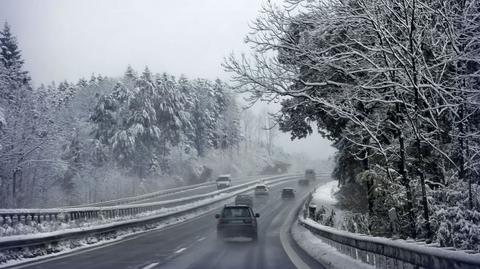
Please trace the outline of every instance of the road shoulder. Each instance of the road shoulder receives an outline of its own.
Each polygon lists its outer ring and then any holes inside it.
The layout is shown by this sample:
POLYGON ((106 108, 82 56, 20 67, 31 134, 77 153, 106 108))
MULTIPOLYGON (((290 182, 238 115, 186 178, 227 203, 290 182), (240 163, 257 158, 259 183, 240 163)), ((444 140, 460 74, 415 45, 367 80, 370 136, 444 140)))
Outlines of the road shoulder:
POLYGON ((321 264, 304 251, 297 243, 292 236, 291 230, 293 226, 297 224, 297 217, 299 213, 308 194, 308 193, 301 199, 301 203, 297 205, 289 212, 288 216, 285 221, 281 228, 280 235, 280 239, 285 252, 291 261, 297 269, 324 268, 326 267, 321 264))

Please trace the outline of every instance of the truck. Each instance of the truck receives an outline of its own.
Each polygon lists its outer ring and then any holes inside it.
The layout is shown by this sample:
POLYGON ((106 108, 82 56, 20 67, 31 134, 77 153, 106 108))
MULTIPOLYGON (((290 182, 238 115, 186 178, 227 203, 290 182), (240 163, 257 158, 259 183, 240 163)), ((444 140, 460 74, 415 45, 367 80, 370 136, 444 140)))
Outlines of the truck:
POLYGON ((312 169, 306 169, 305 172, 305 179, 306 179, 310 181, 314 181, 316 180, 315 171, 312 169))
POLYGON ((231 180, 230 175, 226 174, 224 175, 219 175, 216 181, 216 183, 217 189, 221 189, 230 187, 231 185, 231 180))
POLYGON ((299 179, 298 184, 301 185, 305 185, 303 186, 309 185, 311 181, 314 182, 316 178, 315 175, 315 171, 312 169, 306 169, 304 178, 299 179))

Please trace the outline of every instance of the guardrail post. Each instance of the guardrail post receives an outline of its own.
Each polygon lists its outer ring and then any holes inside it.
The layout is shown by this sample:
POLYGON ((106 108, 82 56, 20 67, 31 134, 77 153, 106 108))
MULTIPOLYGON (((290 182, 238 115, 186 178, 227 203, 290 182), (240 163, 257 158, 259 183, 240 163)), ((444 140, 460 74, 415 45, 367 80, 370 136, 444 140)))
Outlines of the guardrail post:
POLYGON ((370 252, 366 252, 367 258, 366 256, 367 260, 367 263, 371 265, 375 265, 375 256, 374 254, 370 252))
POLYGON ((355 249, 349 246, 347 246, 347 250, 346 254, 349 256, 353 258, 355 254, 354 250, 355 249))
POLYGON ((386 260, 385 256, 378 254, 376 256, 376 262, 377 268, 385 268, 386 266, 386 260))
POLYGON ((367 263, 367 260, 365 251, 361 250, 358 250, 358 254, 359 258, 362 262, 367 263))
POLYGON ((394 259, 390 258, 391 257, 386 257, 386 263, 385 261, 386 268, 395 268, 394 265, 395 267, 394 263, 394 259))
POLYGON ((356 249, 352 247, 350 247, 350 249, 349 256, 355 259, 356 259, 356 249))
POLYGON ((314 204, 309 204, 308 211, 308 217, 312 219, 315 219, 315 215, 317 206, 314 204))

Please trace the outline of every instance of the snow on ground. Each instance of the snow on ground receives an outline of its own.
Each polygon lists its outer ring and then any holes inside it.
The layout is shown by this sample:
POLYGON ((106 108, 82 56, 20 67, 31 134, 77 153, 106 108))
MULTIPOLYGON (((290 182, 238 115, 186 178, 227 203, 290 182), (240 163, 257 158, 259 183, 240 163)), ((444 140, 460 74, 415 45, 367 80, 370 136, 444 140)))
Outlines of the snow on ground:
MULTIPOLYGON (((318 210, 322 205, 326 210, 327 216, 333 208, 335 211, 335 220, 334 227, 329 227, 316 222, 310 218, 302 220, 308 225, 340 236, 346 236, 360 240, 364 240, 392 247, 410 250, 419 253, 423 253, 429 255, 437 255, 441 252, 441 256, 464 261, 470 261, 475 264, 480 263, 480 254, 470 254, 466 252, 458 250, 453 251, 446 248, 438 248, 438 244, 430 244, 426 245, 425 243, 399 239, 393 240, 388 238, 368 236, 361 234, 352 233, 339 229, 345 212, 335 208, 336 200, 334 194, 338 189, 336 181, 330 181, 325 184, 320 186, 314 191, 312 200, 309 205, 315 204, 318 210)), ((327 268, 375 268, 371 266, 342 253, 338 252, 335 248, 327 244, 317 235, 311 232, 297 222, 292 227, 292 235, 298 245, 327 268)))
POLYGON ((350 269, 354 268, 363 269, 373 269, 374 267, 361 262, 361 261, 354 259, 347 255, 343 254, 339 252, 333 247, 323 242, 319 237, 312 233, 304 227, 295 222, 292 228, 291 232, 293 238, 302 249, 324 266, 329 269, 350 269))
MULTIPOLYGON (((335 248, 325 243, 316 235, 312 233, 304 227, 295 222, 291 229, 292 236, 297 243, 301 248, 327 268, 336 269, 348 269, 352 268, 367 269, 375 268, 374 267, 363 263, 337 251, 335 248)), ((334 207, 337 201, 334 195, 338 190, 338 181, 331 180, 317 187, 312 195, 312 201, 309 203, 317 205, 317 210, 323 206, 326 210, 326 214, 329 215, 332 209, 335 210, 335 226, 340 225, 340 222, 343 218, 343 212, 334 207)))
POLYGON ((339 189, 338 185, 338 181, 333 180, 321 185, 316 188, 312 195, 312 200, 310 204, 314 204, 317 208, 317 213, 320 208, 324 207, 326 211, 326 217, 331 215, 333 209, 335 213, 334 222, 334 227, 339 229, 342 225, 345 214, 345 212, 336 207, 337 200, 335 194, 339 189))
MULTIPOLYGON (((110 237, 89 237, 80 239, 64 240, 59 242, 58 246, 52 254, 43 247, 35 249, 24 249, 21 253, 5 251, 0 252, 0 268, 3 268, 26 262, 33 261, 70 252, 74 250, 105 244, 123 239, 128 236, 154 229, 159 229, 195 218, 223 206, 224 204, 233 202, 235 196, 246 191, 244 188, 230 193, 219 193, 212 197, 191 203, 171 208, 165 208, 155 211, 141 213, 135 216, 130 216, 126 219, 112 223, 89 223, 87 227, 78 227, 78 228, 53 231, 42 233, 20 235, 4 237, 0 238, 0 242, 5 241, 24 239, 30 239, 61 234, 67 232, 84 231, 84 230, 115 226, 121 223, 128 223, 137 222, 153 218, 157 218, 161 215, 177 212, 196 207, 198 209, 190 213, 183 214, 178 217, 170 217, 164 220, 160 220, 156 223, 151 225, 140 225, 136 227, 117 230, 114 238, 110 237)), ((279 179, 268 181, 269 186, 273 186, 283 184, 285 180, 279 179)), ((255 187, 251 186, 246 188, 250 191, 255 187)))
POLYGON ((311 200, 317 204, 332 205, 330 206, 336 205, 337 201, 334 195, 339 189, 338 186, 338 181, 332 180, 318 187, 313 194, 313 200, 311 200))
MULTIPOLYGON (((23 239, 29 235, 36 236, 40 234, 46 234, 51 232, 66 231, 74 231, 77 229, 86 229, 114 223, 118 224, 125 221, 137 220, 144 217, 157 216, 182 211, 194 207, 203 206, 213 202, 225 199, 225 196, 232 196, 244 192, 246 188, 253 189, 252 181, 251 181, 225 189, 218 190, 208 193, 195 195, 187 197, 170 200, 140 204, 135 205, 136 207, 149 206, 164 206, 157 210, 145 212, 134 215, 121 216, 113 218, 104 218, 88 219, 84 221, 76 220, 65 223, 56 221, 45 221, 41 223, 33 222, 29 226, 19 223, 12 227, 8 225, 0 226, 0 242, 16 239, 23 239), (173 206, 169 206, 175 203, 184 203, 184 204, 173 206)), ((46 212, 56 212, 82 210, 115 209, 131 208, 133 205, 119 205, 117 206, 78 208, 73 208, 65 209, 61 208, 53 209, 0 209, 0 212, 11 213, 35 212, 39 213, 46 212)), ((275 182, 282 181, 290 176, 279 177, 273 176, 262 179, 267 183, 275 185, 275 182)))
MULTIPOLYGON (((44 247, 33 249, 25 249, 20 253, 0 252, 0 268, 4 268, 24 263, 65 254, 70 252, 92 247, 97 247, 124 239, 133 235, 153 230, 160 229, 183 222, 193 219, 207 213, 220 207, 225 203, 229 203, 233 202, 233 197, 227 200, 220 199, 215 203, 205 207, 197 211, 177 217, 171 217, 157 223, 149 225, 142 225, 135 227, 117 230, 114 236, 106 237, 96 237, 90 236, 85 238, 79 239, 64 240, 59 242, 58 246, 55 247, 55 251, 48 250, 44 247)), ((47 233, 23 235, 10 237, 7 239, 30 239, 39 236, 60 235, 66 230, 47 233)), ((96 228, 105 227, 115 225, 119 223, 111 223, 93 227, 96 228)), ((79 228, 77 229, 68 229, 69 232, 73 232, 76 230, 85 230, 85 228, 79 228)), ((137 220, 124 220, 122 223, 132 222, 137 220)), ((154 214, 152 212, 148 212, 151 214, 141 214, 145 216, 154 214)), ((6 238, 0 238, 1 240, 6 238)), ((144 218, 148 219, 149 217, 144 218)))

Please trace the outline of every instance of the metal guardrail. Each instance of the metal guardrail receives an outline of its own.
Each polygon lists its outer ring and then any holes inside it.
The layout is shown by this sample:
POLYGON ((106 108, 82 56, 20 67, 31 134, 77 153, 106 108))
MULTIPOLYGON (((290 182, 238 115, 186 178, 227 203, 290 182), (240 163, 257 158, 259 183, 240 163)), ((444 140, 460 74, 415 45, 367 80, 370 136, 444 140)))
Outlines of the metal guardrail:
POLYGON ((476 269, 480 268, 480 254, 470 254, 459 251, 453 251, 435 247, 428 247, 406 242, 401 242, 389 239, 368 236, 356 234, 321 225, 310 219, 299 217, 299 223, 315 234, 321 237, 322 241, 335 248, 342 253, 378 268, 434 268, 457 269, 476 269))
MULTIPOLYGON (((257 184, 259 180, 249 182, 227 188, 204 194, 195 195, 189 197, 163 201, 142 204, 96 207, 63 208, 43 209, 0 209, 0 225, 14 226, 20 223, 24 225, 28 225, 32 226, 47 221, 61 223, 68 223, 72 221, 81 222, 86 222, 98 219, 107 219, 122 218, 126 216, 134 216, 142 213, 149 212, 190 203, 217 196, 222 194, 236 191, 236 190, 257 184)), ((290 178, 294 175, 282 175, 280 176, 270 177, 260 180, 271 180, 277 178, 290 178)))
POLYGON ((215 182, 206 182, 198 184, 167 189, 159 191, 148 193, 141 195, 110 200, 92 203, 79 205, 69 206, 63 207, 66 208, 89 207, 107 206, 111 206, 131 203, 134 202, 141 201, 158 197, 179 192, 191 190, 196 188, 200 188, 206 186, 215 185, 215 182))
MULTIPOLYGON (((179 187, 167 189, 135 196, 122 198, 117 199, 86 204, 74 206, 68 206, 63 208, 93 207, 104 206, 110 206, 126 204, 135 203, 140 203, 167 195, 191 190, 202 187, 215 185, 216 183, 215 181, 206 182, 192 185, 179 187)), ((318 173, 316 176, 319 178, 330 177, 330 173, 318 173)), ((255 176, 249 176, 245 178, 238 178, 235 180, 244 179, 252 179, 256 178, 261 177, 259 174, 255 176)), ((275 175, 264 178, 265 179, 274 178, 279 176, 275 175)))
MULTIPOLYGON (((120 229, 132 227, 144 226, 173 218, 184 216, 199 211, 197 210, 206 209, 216 204, 232 198, 238 194, 250 191, 255 187, 256 182, 253 184, 249 183, 241 188, 239 187, 223 196, 216 197, 216 199, 212 199, 206 200, 202 203, 194 204, 191 207, 183 208, 179 210, 162 214, 119 222, 115 222, 107 224, 85 228, 45 233, 33 234, 27 237, 19 236, 12 236, 12 238, 3 238, 4 240, 0 239, 0 251, 5 252, 14 252, 26 247, 30 248, 58 242, 62 240, 75 239, 104 234, 114 233, 120 229)), ((299 176, 284 176, 277 179, 268 180, 268 184, 277 184, 286 181, 297 179, 299 176)))
MULTIPOLYGON (((162 190, 135 196, 127 197, 116 199, 98 202, 92 203, 73 206, 67 206, 63 208, 92 207, 105 206, 111 206, 124 204, 135 203, 157 198, 167 195, 191 190, 198 188, 215 185, 217 183, 214 181, 208 181, 208 182, 172 188, 162 190)), ((244 179, 253 179, 261 176, 249 176, 244 179)))

